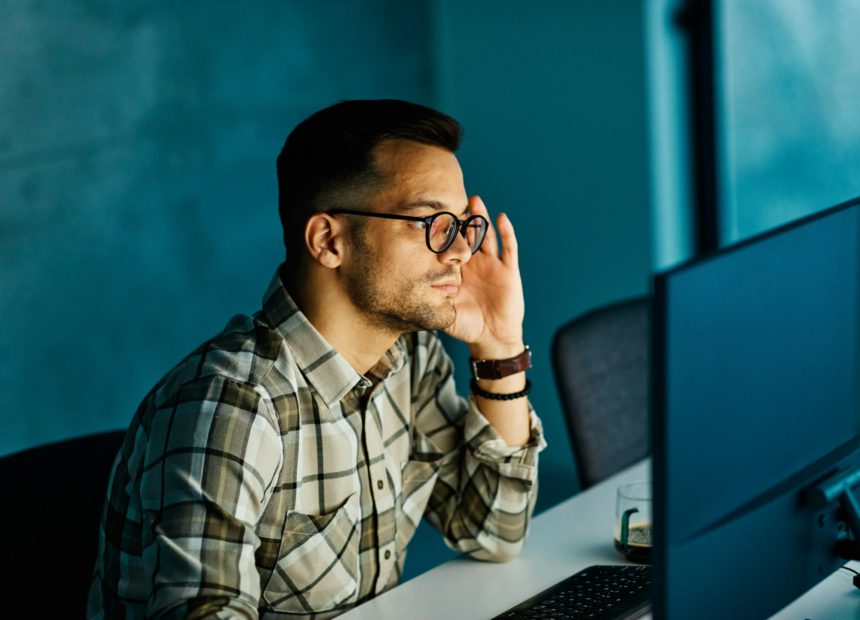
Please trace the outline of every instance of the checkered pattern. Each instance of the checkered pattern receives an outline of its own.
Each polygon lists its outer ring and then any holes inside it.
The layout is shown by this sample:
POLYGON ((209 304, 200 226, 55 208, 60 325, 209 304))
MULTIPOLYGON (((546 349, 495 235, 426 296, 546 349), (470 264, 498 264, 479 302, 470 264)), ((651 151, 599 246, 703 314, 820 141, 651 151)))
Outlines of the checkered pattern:
POLYGON ((366 376, 360 375, 326 342, 294 304, 276 274, 257 315, 234 317, 222 332, 185 358, 150 391, 136 412, 110 479, 88 612, 90 618, 198 617, 239 618, 331 617, 397 584, 403 568, 408 544, 422 515, 443 533, 448 546, 484 560, 505 560, 521 549, 536 496, 537 454, 544 447, 539 420, 532 411, 532 441, 525 447, 509 448, 471 402, 456 396, 451 363, 434 333, 423 332, 402 336, 366 376))

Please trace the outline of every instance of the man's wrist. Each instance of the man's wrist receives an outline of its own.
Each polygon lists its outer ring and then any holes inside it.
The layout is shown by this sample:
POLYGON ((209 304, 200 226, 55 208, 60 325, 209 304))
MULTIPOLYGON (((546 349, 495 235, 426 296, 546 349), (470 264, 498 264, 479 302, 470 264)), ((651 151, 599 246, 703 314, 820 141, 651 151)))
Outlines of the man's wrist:
POLYGON ((522 345, 522 349, 515 354, 507 357, 479 358, 471 357, 470 366, 472 376, 476 381, 498 380, 522 373, 531 367, 531 351, 527 345, 522 345))
POLYGON ((496 343, 492 344, 479 344, 469 345, 470 355, 473 359, 488 360, 508 359, 520 354, 526 348, 524 342, 520 341, 519 343, 509 344, 496 343))

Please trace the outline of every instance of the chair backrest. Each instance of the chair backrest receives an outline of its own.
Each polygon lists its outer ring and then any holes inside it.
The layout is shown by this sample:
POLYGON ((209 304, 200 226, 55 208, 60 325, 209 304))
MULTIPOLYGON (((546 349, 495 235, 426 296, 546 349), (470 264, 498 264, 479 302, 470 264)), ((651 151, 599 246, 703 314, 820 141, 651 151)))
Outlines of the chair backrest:
POLYGON ((649 455, 648 428, 648 402, 650 298, 643 296, 604 306, 572 320, 557 330, 553 342, 553 364, 556 381, 578 469, 581 488, 585 489, 649 455))
POLYGON ((58 615, 65 618, 84 617, 89 587, 97 554, 99 524, 111 468, 125 436, 125 430, 107 432, 40 446, 0 458, 0 479, 3 508, 0 512, 1 554, 5 565, 0 587, 4 600, 15 600, 17 607, 30 610, 25 615, 58 615))

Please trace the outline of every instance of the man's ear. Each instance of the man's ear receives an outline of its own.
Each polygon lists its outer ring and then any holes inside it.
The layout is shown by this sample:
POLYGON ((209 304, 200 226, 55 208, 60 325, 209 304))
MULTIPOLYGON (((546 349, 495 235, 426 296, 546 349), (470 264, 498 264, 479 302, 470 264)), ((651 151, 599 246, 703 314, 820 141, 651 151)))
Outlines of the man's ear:
POLYGON ((309 218, 305 230, 305 242, 312 259, 326 268, 337 268, 341 264, 343 248, 342 228, 337 220, 324 213, 316 213, 309 218))

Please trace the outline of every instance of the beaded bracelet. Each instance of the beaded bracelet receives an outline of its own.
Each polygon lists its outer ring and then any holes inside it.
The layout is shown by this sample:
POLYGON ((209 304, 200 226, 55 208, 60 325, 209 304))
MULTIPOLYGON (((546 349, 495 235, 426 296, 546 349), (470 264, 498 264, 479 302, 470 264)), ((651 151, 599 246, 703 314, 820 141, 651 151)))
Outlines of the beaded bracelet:
POLYGON ((480 388, 477 383, 473 378, 471 381, 471 391, 478 396, 488 399, 495 400, 511 400, 521 398, 527 396, 531 389, 531 384, 527 378, 525 388, 521 391, 513 393, 503 394, 488 392, 480 388))

